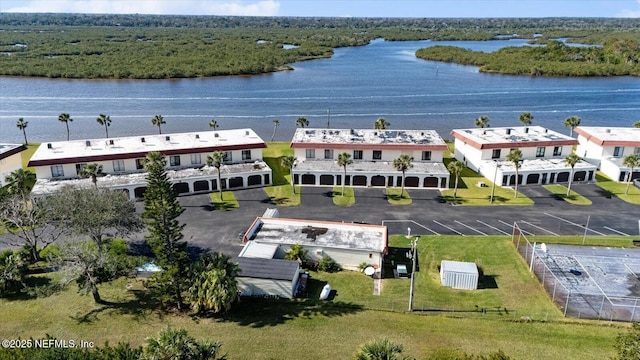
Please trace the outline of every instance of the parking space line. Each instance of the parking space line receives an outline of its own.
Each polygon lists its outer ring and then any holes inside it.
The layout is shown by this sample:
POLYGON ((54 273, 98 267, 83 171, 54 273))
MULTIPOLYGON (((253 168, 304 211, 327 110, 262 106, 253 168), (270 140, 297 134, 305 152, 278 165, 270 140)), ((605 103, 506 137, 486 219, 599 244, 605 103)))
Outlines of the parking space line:
POLYGON ((384 225, 385 222, 410 222, 436 235, 440 236, 442 234, 440 234, 421 224, 413 220, 382 220, 382 223, 380 224, 384 225))
POLYGON ((466 235, 458 231, 443 224, 435 220, 433 220, 435 223, 456 233, 459 235, 463 236, 467 236, 466 235))
POLYGON ((487 236, 488 236, 487 234, 476 229, 457 220, 454 220, 454 222, 455 222, 474 231, 482 235, 487 236))
MULTIPOLYGON (((584 229, 585 227, 584 225, 578 224, 565 219, 548 213, 544 212, 545 215, 552 217, 565 222, 572 225, 579 227, 584 229)), ((605 234, 589 228, 587 228, 587 230, 593 232, 602 236, 608 236, 605 234)))
POLYGON ((512 235, 498 228, 488 224, 480 220, 475 220, 478 222, 482 224, 499 232, 505 235, 512 235))
POLYGON ((613 232, 626 236, 632 236, 630 235, 625 233, 609 227, 608 226, 604 226, 604 228, 613 232))
POLYGON ((523 220, 520 221, 528 225, 536 228, 547 232, 555 236, 559 236, 559 235, 551 231, 539 226, 533 224, 523 220))
MULTIPOLYGON (((499 222, 512 228, 513 230, 513 224, 510 224, 506 222, 501 220, 496 220, 499 222)), ((530 235, 533 236, 536 235, 532 233, 522 229, 519 230, 526 235, 530 235)), ((508 234, 511 235, 513 234, 508 234)))

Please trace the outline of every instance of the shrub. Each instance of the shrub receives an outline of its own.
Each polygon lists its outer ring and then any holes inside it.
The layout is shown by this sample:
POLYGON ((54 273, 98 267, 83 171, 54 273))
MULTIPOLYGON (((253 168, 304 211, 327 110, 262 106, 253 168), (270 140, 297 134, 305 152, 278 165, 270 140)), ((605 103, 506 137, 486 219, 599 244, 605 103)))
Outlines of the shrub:
POLYGON ((318 265, 318 270, 326 272, 336 272, 341 270, 341 269, 340 265, 335 262, 330 256, 326 255, 319 260, 318 265))

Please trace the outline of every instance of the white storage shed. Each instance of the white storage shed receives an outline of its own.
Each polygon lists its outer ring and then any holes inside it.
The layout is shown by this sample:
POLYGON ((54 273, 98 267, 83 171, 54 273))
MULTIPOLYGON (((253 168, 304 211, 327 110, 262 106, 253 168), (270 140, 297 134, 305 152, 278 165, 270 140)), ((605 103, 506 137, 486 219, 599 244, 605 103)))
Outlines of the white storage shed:
POLYGON ((232 260, 238 264, 240 271, 237 278, 239 290, 243 296, 277 296, 283 298, 294 298, 300 273, 300 268, 297 261, 293 261, 278 259, 272 259, 245 257, 237 257, 232 260))
POLYGON ((442 285, 458 289, 462 289, 473 290, 477 289, 479 275, 477 267, 475 263, 444 260, 441 261, 440 276, 442 285))

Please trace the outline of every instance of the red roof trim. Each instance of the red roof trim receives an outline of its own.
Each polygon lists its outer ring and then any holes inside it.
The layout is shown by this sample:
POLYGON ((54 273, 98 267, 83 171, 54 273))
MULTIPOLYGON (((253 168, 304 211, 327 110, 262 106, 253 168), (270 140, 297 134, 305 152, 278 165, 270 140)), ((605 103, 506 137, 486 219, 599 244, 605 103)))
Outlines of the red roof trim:
POLYGON ((492 143, 479 143, 457 132, 453 131, 450 133, 456 138, 468 144, 477 149, 492 149, 515 148, 540 147, 552 146, 569 145, 578 145, 578 141, 574 139, 538 141, 516 142, 492 143))
POLYGON ((579 127, 573 130, 578 134, 581 135, 587 139, 587 141, 594 143, 601 146, 629 146, 640 147, 640 141, 622 140, 605 140, 601 139, 596 136, 591 134, 585 130, 579 127))
POLYGON ((0 160, 4 159, 21 152, 27 149, 27 148, 24 144, 19 146, 18 146, 15 148, 4 153, 0 154, 0 160))
MULTIPOLYGON (((136 152, 90 156, 63 158, 29 161, 28 166, 30 167, 77 163, 84 163, 115 160, 122 160, 140 158, 144 158, 149 152, 153 152, 154 150, 147 152, 136 152)), ((253 149, 266 148, 266 143, 257 143, 255 144, 248 144, 210 147, 179 149, 160 151, 164 156, 179 155, 185 155, 189 154, 219 151, 248 150, 253 149)))

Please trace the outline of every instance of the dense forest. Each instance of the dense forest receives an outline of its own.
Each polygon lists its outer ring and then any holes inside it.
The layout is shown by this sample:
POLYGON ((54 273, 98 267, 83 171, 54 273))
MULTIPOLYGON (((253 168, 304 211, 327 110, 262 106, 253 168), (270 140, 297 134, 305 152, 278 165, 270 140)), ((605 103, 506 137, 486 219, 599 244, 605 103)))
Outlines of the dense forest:
MULTIPOLYGON (((364 45, 376 37, 391 40, 490 40, 510 36, 534 39, 541 44, 558 37, 567 38, 571 41, 593 44, 603 44, 613 38, 631 40, 640 38, 640 19, 548 18, 524 19, 332 18, 187 16, 132 15, 42 14, 24 14, 2 13, 0 19, 0 75, 69 78, 139 79, 205 77, 225 75, 256 74, 288 69, 287 64, 298 61, 331 56, 335 47, 364 45)), ((587 62, 573 61, 575 67, 583 67, 587 62)), ((614 74, 604 71, 592 75, 614 74)))
POLYGON ((416 56, 423 59, 457 63, 480 66, 480 71, 507 74, 541 76, 640 76, 640 42, 635 40, 608 40, 603 46, 581 47, 574 47, 566 45, 558 41, 549 41, 545 46, 523 47, 507 47, 491 53, 478 52, 451 46, 437 46, 420 49, 416 52, 416 56))

